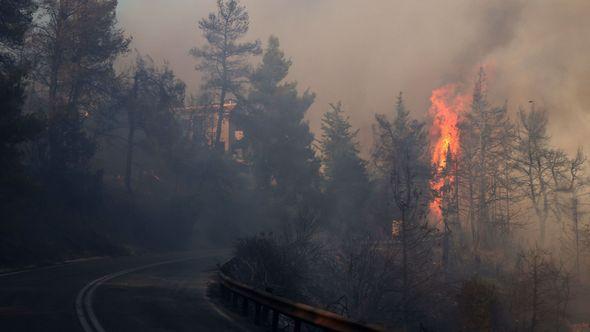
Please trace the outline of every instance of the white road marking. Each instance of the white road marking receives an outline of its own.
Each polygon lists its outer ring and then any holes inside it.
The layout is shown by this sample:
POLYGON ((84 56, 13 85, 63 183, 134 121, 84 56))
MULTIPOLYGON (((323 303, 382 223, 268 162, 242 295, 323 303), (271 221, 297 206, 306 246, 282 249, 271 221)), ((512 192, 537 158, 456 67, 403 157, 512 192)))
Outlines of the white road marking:
POLYGON ((0 273, 0 278, 3 277, 18 275, 26 273, 30 273, 49 270, 55 269, 68 266, 74 264, 81 263, 89 261, 94 260, 104 259, 106 257, 100 256, 96 256, 98 257, 93 257, 85 258, 70 260, 59 263, 52 265, 40 267, 34 267, 26 269, 20 270, 11 271, 11 272, 0 273))
POLYGON ((76 298, 75 307, 77 315, 81 325, 85 332, 105 332, 96 315, 93 308, 93 298, 95 290, 104 283, 118 277, 131 273, 162 265, 197 259, 200 257, 189 257, 165 261, 142 266, 117 272, 109 274, 94 280, 81 289, 76 298))
POLYGON ((4 273, 0 274, 0 277, 12 276, 31 272, 35 272, 54 269, 65 266, 63 265, 65 264, 58 264, 60 265, 55 265, 44 267, 38 268, 34 268, 4 273))

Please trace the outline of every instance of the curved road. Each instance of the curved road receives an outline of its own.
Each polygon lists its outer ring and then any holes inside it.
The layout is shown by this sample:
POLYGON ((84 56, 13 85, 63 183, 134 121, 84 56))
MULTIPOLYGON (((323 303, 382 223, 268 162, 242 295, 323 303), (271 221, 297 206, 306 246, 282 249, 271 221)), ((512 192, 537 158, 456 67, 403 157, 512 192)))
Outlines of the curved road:
POLYGON ((228 251, 207 249, 196 252, 134 257, 106 258, 83 261, 56 266, 0 275, 0 331, 82 331, 86 332, 121 331, 238 331, 243 330, 206 298, 207 279, 218 263, 222 263, 228 256, 228 251))

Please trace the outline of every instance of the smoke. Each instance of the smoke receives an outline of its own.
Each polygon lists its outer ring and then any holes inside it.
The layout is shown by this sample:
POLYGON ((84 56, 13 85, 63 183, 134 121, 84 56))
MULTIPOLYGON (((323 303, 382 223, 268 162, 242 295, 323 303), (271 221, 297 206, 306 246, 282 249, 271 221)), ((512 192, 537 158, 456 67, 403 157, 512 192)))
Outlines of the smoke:
POLYGON ((497 76, 492 87, 497 98, 508 98, 510 106, 514 109, 530 100, 534 100, 537 105, 546 109, 550 117, 550 130, 555 143, 570 152, 590 139, 589 127, 590 119, 588 111, 590 107, 590 64, 586 56, 590 51, 590 23, 587 19, 587 15, 590 11, 590 1, 540 1, 529 4, 519 24, 516 36, 508 46, 490 54, 489 58, 496 59, 497 76))
POLYGON ((463 39, 463 45, 458 47, 456 56, 453 60, 452 66, 449 67, 444 74, 450 83, 458 83, 470 81, 474 79, 474 72, 479 67, 485 65, 490 66, 489 59, 484 64, 484 60, 493 52, 506 46, 514 39, 518 23, 520 19, 524 6, 523 1, 491 1, 468 5, 460 17, 462 27, 468 32, 468 38, 463 39))
MULTIPOLYGON (((361 139, 365 153, 371 141, 371 126, 374 113, 392 113, 396 94, 403 90, 409 107, 416 117, 424 117, 427 113, 431 91, 446 83, 455 82, 471 85, 478 66, 491 63, 495 69, 489 80, 490 97, 494 103, 501 104, 507 99, 512 111, 532 100, 549 112, 553 137, 561 147, 572 150, 590 137, 587 131, 590 119, 587 110, 590 105, 590 66, 587 59, 590 49, 590 21, 585 17, 590 11, 590 2, 584 0, 540 1, 501 0, 478 2, 470 0, 427 1, 355 0, 241 0, 248 8, 251 19, 250 38, 265 41, 270 34, 278 36, 285 51, 294 61, 289 79, 298 81, 301 89, 309 88, 317 93, 318 97, 308 116, 312 129, 318 131, 322 113, 328 109, 328 103, 341 100, 354 125, 361 129, 361 139)), ((197 29, 197 21, 215 8, 215 0, 120 0, 119 16, 122 27, 134 37, 134 48, 157 59, 168 59, 179 77, 188 83, 190 91, 198 91, 200 77, 194 70, 195 61, 188 54, 189 49, 204 42, 197 29)))

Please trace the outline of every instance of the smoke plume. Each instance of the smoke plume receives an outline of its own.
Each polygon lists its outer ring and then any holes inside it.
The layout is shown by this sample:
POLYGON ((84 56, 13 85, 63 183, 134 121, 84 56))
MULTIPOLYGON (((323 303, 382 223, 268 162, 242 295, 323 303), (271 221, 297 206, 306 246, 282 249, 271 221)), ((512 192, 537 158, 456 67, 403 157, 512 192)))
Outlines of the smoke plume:
MULTIPOLYGON (((418 118, 427 115, 431 91, 444 84, 453 82, 470 86, 480 65, 493 64, 494 71, 489 75, 490 96, 494 104, 502 104, 507 100, 513 114, 520 105, 527 107, 530 99, 549 112, 552 135, 558 145, 571 151, 590 137, 588 130, 590 99, 590 65, 586 57, 590 52, 590 21, 586 17, 590 11, 590 2, 582 0, 538 1, 502 0, 479 2, 468 0, 427 1, 355 0, 243 0, 249 11, 251 19, 250 38, 265 41, 270 34, 278 36, 285 51, 294 61, 289 79, 298 81, 301 89, 309 88, 317 93, 318 97, 308 116, 312 128, 317 132, 322 112, 327 111, 329 102, 342 101, 354 125, 360 128, 363 150, 367 152, 371 139, 371 125, 374 113, 392 113, 396 93, 403 91, 409 108, 418 118)), ((195 61, 188 54, 189 49, 204 42, 197 28, 197 21, 215 9, 215 0, 120 0, 119 16, 122 27, 134 37, 134 46, 143 53, 169 61, 179 76, 188 83, 189 91, 197 92, 200 80, 199 75, 194 69, 195 61)))

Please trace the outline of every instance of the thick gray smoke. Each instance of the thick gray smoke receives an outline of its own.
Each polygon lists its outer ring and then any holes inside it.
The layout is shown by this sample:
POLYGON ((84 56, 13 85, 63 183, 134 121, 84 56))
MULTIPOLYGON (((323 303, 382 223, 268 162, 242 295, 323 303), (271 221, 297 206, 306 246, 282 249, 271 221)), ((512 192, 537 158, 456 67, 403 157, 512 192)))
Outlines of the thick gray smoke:
MULTIPOLYGON (((590 66, 587 57, 590 52, 590 0, 532 1, 501 0, 491 1, 453 0, 402 1, 382 0, 242 0, 249 10, 251 21, 251 37, 264 41, 271 33, 279 37, 283 47, 294 63, 290 77, 299 82, 301 89, 309 88, 317 93, 318 97, 308 117, 314 130, 318 131, 320 118, 330 102, 342 101, 355 126, 361 127, 361 138, 365 149, 370 142, 373 114, 391 112, 397 92, 404 91, 409 107, 418 118, 424 116, 429 105, 428 97, 433 89, 450 82, 471 83, 474 79, 474 73, 480 65, 492 64, 494 69, 489 73, 490 95, 495 103, 501 104, 507 99, 513 112, 520 104, 528 108, 528 99, 549 110, 553 137, 560 146, 572 151, 590 137, 587 129, 590 124, 590 66)), ((203 42, 197 28, 197 21, 215 8, 215 0, 120 0, 119 14, 122 27, 134 37, 134 46, 143 53, 152 55, 156 59, 167 59, 180 77, 187 82, 191 91, 197 91, 200 77, 194 70, 195 61, 187 54, 190 48, 203 42)))

